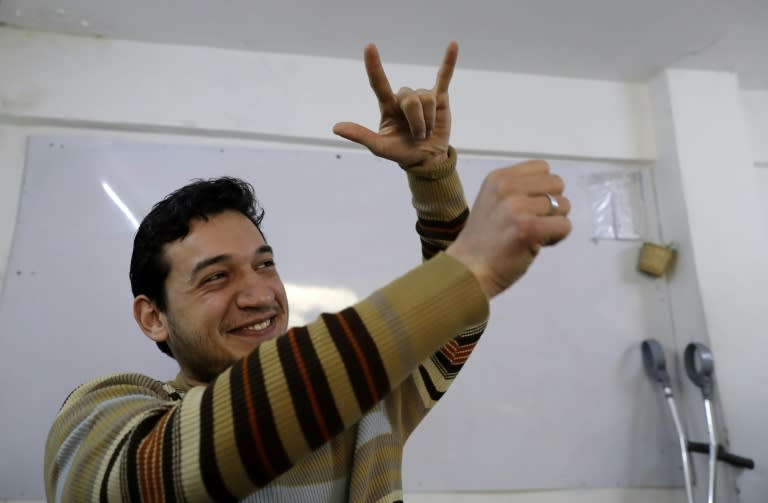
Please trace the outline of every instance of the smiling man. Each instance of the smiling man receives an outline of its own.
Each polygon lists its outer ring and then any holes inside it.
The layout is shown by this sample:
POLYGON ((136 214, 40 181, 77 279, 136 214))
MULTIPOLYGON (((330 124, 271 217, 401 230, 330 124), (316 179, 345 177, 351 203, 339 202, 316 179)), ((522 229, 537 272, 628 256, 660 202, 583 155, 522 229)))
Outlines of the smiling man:
POLYGON ((142 330, 165 352, 177 360, 181 369, 180 378, 190 385, 201 385, 210 382, 236 361, 246 356, 261 343, 287 332, 288 304, 284 287, 276 270, 272 248, 266 242, 259 228, 263 213, 257 206, 251 186, 237 179, 221 178, 216 180, 195 182, 180 189, 155 206, 142 223, 136 235, 130 273, 134 298, 134 316, 142 330))
POLYGON ((487 319, 489 300, 521 278, 542 246, 553 245, 570 233, 569 200, 562 195, 564 183, 539 160, 499 169, 487 175, 470 215, 456 170, 456 151, 449 147, 450 121, 448 90, 459 48, 450 44, 433 88, 392 92, 374 46, 365 48, 365 66, 382 115, 378 133, 352 123, 338 123, 333 132, 367 147, 376 155, 397 162, 405 171, 412 194, 424 263, 342 312, 322 315, 308 326, 287 328, 288 304, 271 249, 260 230, 262 215, 249 184, 232 178, 197 181, 174 192, 155 206, 136 232, 131 267, 135 319, 144 333, 177 361, 181 372, 168 384, 139 374, 117 374, 98 378, 76 389, 66 400, 51 429, 46 446, 44 474, 48 501, 193 501, 390 502, 402 500, 401 463, 405 441, 451 383, 477 343, 487 319))

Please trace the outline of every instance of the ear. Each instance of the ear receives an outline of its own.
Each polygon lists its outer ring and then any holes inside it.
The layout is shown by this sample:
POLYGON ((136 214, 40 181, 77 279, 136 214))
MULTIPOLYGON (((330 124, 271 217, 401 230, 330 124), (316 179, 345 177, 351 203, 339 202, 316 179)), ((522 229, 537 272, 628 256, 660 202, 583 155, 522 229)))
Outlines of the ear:
POLYGON ((134 299, 133 306, 133 311, 135 320, 146 336, 156 342, 162 342, 167 340, 169 334, 167 329, 165 317, 151 300, 145 295, 139 295, 134 299))

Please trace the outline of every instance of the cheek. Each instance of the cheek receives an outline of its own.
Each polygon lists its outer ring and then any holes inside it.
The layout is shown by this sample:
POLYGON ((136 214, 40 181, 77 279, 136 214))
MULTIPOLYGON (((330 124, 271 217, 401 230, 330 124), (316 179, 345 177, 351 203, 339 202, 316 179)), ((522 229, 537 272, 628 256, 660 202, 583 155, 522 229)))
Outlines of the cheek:
POLYGON ((276 301, 287 311, 288 305, 288 301, 286 292, 285 288, 282 282, 278 277, 275 282, 273 289, 276 301))
POLYGON ((222 290, 220 291, 210 292, 202 297, 190 314, 195 318, 199 320, 203 323, 210 326, 218 326, 227 313, 234 304, 234 298, 228 291, 222 290))

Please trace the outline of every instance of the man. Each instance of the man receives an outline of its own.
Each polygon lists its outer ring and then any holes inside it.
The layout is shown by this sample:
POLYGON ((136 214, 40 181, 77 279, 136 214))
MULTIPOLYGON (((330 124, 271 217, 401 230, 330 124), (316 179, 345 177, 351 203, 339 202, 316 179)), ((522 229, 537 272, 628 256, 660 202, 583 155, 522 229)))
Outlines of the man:
POLYGON ((407 172, 425 262, 359 303, 336 314, 325 314, 309 325, 287 330, 288 304, 271 249, 259 228, 262 216, 248 184, 229 178, 196 182, 173 193, 153 208, 137 232, 131 266, 135 319, 145 334, 179 362, 180 372, 175 382, 161 383, 136 373, 107 376, 82 385, 68 397, 53 425, 46 445, 45 474, 47 497, 54 501, 396 501, 402 499, 400 468, 404 441, 454 378, 481 334, 488 311, 488 300, 512 285, 525 271, 542 246, 557 243, 570 232, 569 205, 560 178, 549 173, 545 162, 531 162, 498 170, 487 176, 470 217, 455 169, 456 152, 449 147, 450 121, 448 90, 458 52, 455 42, 448 47, 433 89, 392 92, 374 46, 366 47, 364 58, 371 86, 379 102, 381 120, 378 134, 352 123, 337 123, 334 133, 368 147, 374 154, 397 162, 407 172))

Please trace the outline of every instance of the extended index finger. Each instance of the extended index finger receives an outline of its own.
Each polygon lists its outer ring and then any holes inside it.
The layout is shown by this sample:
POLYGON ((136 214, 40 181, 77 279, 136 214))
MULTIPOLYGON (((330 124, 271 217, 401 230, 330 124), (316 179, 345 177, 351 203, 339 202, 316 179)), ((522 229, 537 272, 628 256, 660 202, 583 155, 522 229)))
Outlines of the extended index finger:
POLYGON ((387 77, 384 71, 378 51, 374 44, 368 44, 364 51, 364 59, 366 70, 369 80, 370 85, 381 105, 390 105, 395 99, 387 77))
POLYGON ((458 55, 458 45, 455 41, 450 43, 445 53, 444 59, 438 71, 435 87, 435 90, 438 94, 447 92, 451 80, 454 72, 458 55))

